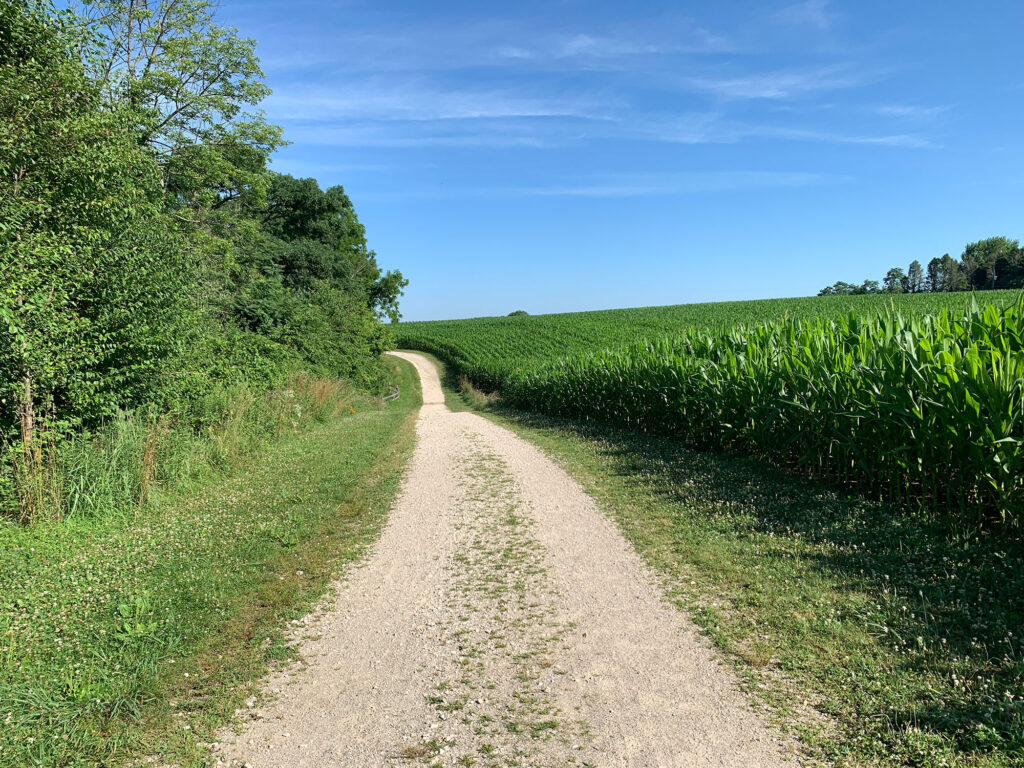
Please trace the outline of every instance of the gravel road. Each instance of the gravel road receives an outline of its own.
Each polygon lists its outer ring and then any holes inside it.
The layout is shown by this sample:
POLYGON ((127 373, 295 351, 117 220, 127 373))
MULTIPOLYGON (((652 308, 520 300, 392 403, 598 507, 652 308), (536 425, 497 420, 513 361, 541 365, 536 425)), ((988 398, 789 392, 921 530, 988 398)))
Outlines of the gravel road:
POLYGON ((270 767, 490 766, 675 768, 685 766, 765 767, 797 765, 790 745, 766 727, 747 704, 732 675, 682 614, 665 603, 658 585, 628 543, 575 482, 535 447, 477 414, 448 411, 434 366, 420 354, 394 353, 415 365, 422 379, 424 402, 417 425, 417 448, 387 526, 369 558, 337 585, 335 596, 298 628, 303 661, 268 681, 271 703, 251 711, 240 733, 226 734, 216 753, 222 764, 270 767))

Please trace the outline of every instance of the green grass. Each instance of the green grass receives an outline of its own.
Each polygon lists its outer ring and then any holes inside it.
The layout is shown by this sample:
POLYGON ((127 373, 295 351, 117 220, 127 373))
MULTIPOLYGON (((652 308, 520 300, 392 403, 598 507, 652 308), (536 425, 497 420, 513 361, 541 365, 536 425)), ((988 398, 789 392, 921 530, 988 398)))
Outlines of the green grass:
POLYGON ((270 665, 291 655, 283 631, 286 620, 302 615, 346 565, 358 558, 379 532, 412 446, 414 417, 420 401, 418 380, 409 364, 388 359, 403 397, 385 406, 375 398, 354 395, 342 414, 266 448, 229 474, 205 475, 185 492, 154 492, 135 516, 72 516, 64 522, 0 526, 0 707, 0 765, 94 766, 123 764, 128 758, 150 754, 186 765, 202 763, 203 746, 232 715, 270 665))
MULTIPOLYGON (((670 439, 610 427, 539 416, 505 409, 491 409, 484 414, 540 446, 580 481, 665 582, 671 600, 699 625, 736 666, 744 687, 780 728, 802 734, 812 760, 843 766, 1022 766, 1024 759, 1024 550, 1019 540, 974 533, 951 537, 948 528, 924 516, 907 516, 884 505, 837 494, 752 460, 693 451, 670 439)), ((448 396, 467 407, 472 398, 449 391, 448 396)))

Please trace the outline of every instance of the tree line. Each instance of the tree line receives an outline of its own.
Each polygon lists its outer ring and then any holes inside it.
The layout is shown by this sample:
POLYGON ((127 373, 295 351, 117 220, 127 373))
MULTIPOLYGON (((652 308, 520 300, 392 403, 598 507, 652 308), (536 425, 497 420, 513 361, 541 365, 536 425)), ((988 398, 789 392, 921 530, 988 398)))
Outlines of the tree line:
POLYGON ((59 8, 45 0, 5 0, 0 6, 0 442, 7 454, 0 470, 0 498, 16 463, 41 463, 44 442, 91 429, 130 410, 176 413, 219 387, 241 384, 263 389, 279 386, 298 370, 377 386, 381 376, 379 355, 391 343, 386 321, 396 321, 404 280, 400 272, 382 272, 349 197, 341 186, 323 190, 314 179, 298 179, 269 170, 270 156, 287 142, 257 107, 269 93, 252 40, 217 22, 212 0, 90 0, 59 8))
POLYGON ((898 267, 890 268, 881 282, 869 279, 858 285, 840 281, 819 291, 818 296, 837 295, 853 295, 879 293, 901 293, 944 292, 1024 288, 1024 250, 1017 241, 1004 237, 993 237, 968 244, 959 259, 951 257, 948 253, 930 260, 926 268, 917 260, 912 261, 906 271, 898 267))

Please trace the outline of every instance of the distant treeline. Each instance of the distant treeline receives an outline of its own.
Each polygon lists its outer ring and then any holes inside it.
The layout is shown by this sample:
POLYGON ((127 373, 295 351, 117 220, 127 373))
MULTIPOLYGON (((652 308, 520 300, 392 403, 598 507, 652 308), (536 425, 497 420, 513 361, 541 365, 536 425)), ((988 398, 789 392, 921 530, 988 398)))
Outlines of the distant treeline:
POLYGON ((951 257, 948 253, 930 260, 926 268, 915 259, 905 271, 897 266, 889 270, 881 282, 869 279, 858 285, 840 281, 821 290, 818 296, 884 293, 900 293, 945 292, 1019 288, 1024 286, 1024 250, 1017 241, 1004 237, 993 237, 967 245, 959 259, 951 257))
POLYGON ((43 0, 4 0, 0 10, 0 507, 72 436, 86 433, 128 413, 165 414, 183 429, 203 429, 202 399, 229 386, 261 391, 281 386, 300 371, 375 385, 381 377, 379 355, 391 342, 386 320, 398 319, 397 301, 406 282, 398 272, 382 273, 349 198, 340 186, 323 191, 314 179, 297 179, 268 171, 269 157, 284 143, 280 127, 269 124, 256 106, 268 93, 253 42, 216 23, 213 0, 89 0, 64 11, 43 0))

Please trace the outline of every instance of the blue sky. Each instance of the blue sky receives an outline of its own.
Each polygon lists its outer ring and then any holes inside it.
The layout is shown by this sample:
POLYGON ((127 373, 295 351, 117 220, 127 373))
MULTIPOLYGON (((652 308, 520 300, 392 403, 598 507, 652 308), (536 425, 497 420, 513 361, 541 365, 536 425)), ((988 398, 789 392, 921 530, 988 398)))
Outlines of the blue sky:
POLYGON ((992 235, 1024 236, 1024 58, 1020 56, 1024 3, 938 0, 845 0, 674 2, 314 2, 310 0, 222 0, 220 19, 255 39, 273 95, 262 106, 293 143, 275 156, 275 170, 346 187, 383 267, 400 269, 411 281, 401 305, 406 320, 505 314, 518 308, 533 313, 813 294, 834 280, 880 279, 888 267, 961 251, 965 243, 992 235))

